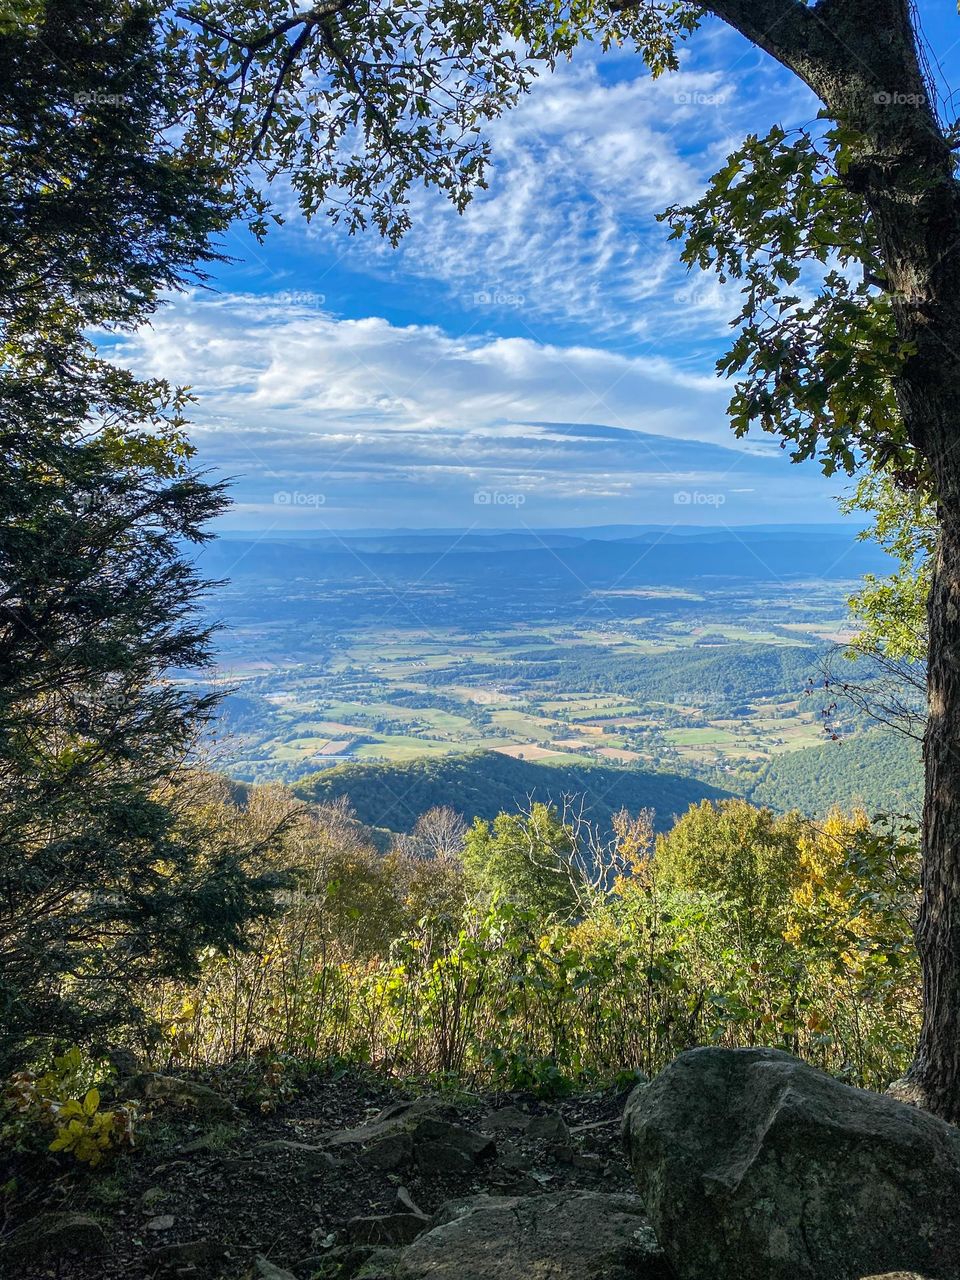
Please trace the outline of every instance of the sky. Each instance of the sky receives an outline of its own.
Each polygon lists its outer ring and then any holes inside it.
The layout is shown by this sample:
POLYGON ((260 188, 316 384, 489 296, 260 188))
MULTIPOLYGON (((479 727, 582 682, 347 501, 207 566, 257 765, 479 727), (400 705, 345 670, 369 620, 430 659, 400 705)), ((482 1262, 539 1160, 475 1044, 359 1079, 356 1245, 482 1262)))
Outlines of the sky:
MULTIPOLYGON (((731 387, 714 373, 738 305, 736 289, 685 271, 655 214, 671 203, 694 199, 746 133, 810 123, 818 105, 802 84, 730 30, 711 21, 683 48, 681 72, 653 81, 635 53, 586 51, 539 80, 526 99, 489 129, 494 159, 488 186, 460 216, 440 195, 417 193, 411 230, 396 250, 370 232, 352 238, 323 217, 308 225, 295 215, 260 246, 239 226, 222 246, 235 260, 216 270, 212 290, 175 297, 143 330, 110 343, 115 358, 140 373, 190 385, 198 399, 191 415, 199 465, 231 480, 234 504, 218 528, 267 534, 371 528, 555 528, 605 524, 728 525, 837 522, 836 496, 850 485, 821 475, 815 463, 793 465, 771 437, 733 438, 725 416, 731 387)), ((950 86, 960 86, 960 23, 953 0, 919 0, 922 28, 950 86)))

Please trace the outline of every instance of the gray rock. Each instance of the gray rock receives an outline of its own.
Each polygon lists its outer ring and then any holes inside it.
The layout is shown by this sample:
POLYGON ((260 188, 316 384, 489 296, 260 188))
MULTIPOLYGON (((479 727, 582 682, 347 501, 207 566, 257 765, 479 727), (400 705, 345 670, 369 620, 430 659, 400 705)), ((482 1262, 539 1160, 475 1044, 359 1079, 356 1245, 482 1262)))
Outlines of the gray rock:
POLYGON ((426 1117, 446 1119, 454 1114, 449 1106, 436 1098, 426 1096, 410 1101, 398 1102, 384 1109, 371 1121, 351 1129, 326 1131, 320 1138, 327 1146, 364 1146, 386 1136, 412 1130, 420 1120, 426 1117))
POLYGON ((162 1100, 176 1106, 184 1106, 207 1118, 232 1118, 239 1114, 237 1109, 230 1100, 206 1086, 190 1081, 154 1073, 144 1073, 126 1082, 125 1095, 151 1101, 162 1100))
POLYGON ((526 1130, 528 1138, 540 1139, 565 1144, 569 1143, 570 1135, 569 1130, 561 1115, 557 1113, 542 1114, 531 1118, 526 1130))
POLYGON ((960 1274, 960 1131, 930 1115, 886 1097, 847 1086, 779 1051, 762 1049, 730 1050, 707 1048, 684 1053, 655 1080, 634 1090, 625 1111, 624 1135, 650 1221, 682 1280, 851 1280, 898 1271, 917 1271, 936 1280, 955 1280, 960 1274))
POLYGON ((401 1211, 411 1213, 426 1220, 427 1216, 420 1208, 413 1199, 408 1189, 402 1185, 397 1188, 396 1195, 396 1201, 401 1211))
POLYGON ((221 1243, 205 1239, 186 1242, 174 1243, 159 1247, 151 1251, 148 1256, 151 1267, 157 1274, 180 1278, 180 1277, 205 1275, 221 1264, 226 1256, 226 1250, 221 1243), (203 1267, 204 1273, 197 1269, 203 1267))
POLYGON ((425 1098, 409 1104, 399 1104, 389 1108, 369 1124, 325 1135, 324 1140, 331 1149, 360 1148, 364 1162, 385 1171, 397 1171, 415 1163, 425 1171, 466 1172, 495 1152, 495 1142, 491 1137, 473 1132, 441 1117, 451 1113, 451 1109, 435 1099, 425 1098))
POLYGON ((414 1155, 417 1167, 422 1173, 428 1176, 447 1175, 468 1177, 476 1167, 476 1160, 466 1151, 447 1143, 430 1141, 419 1143, 414 1146, 414 1155))
POLYGON ((89 1255, 101 1252, 105 1243, 104 1230, 97 1221, 87 1215, 71 1212, 50 1212, 39 1214, 20 1225, 8 1238, 0 1251, 0 1260, 27 1259, 41 1257, 58 1257, 71 1253, 89 1255))
POLYGON ((484 1134, 476 1133, 461 1126, 428 1117, 418 1121, 411 1134, 415 1145, 428 1144, 440 1144, 453 1148, 462 1153, 473 1163, 479 1163, 495 1154, 496 1146, 494 1139, 484 1134))
POLYGON ((175 1223, 174 1215, 166 1214, 155 1216, 145 1223, 145 1230, 161 1232, 172 1229, 175 1223))
POLYGON ((362 1147, 362 1158, 364 1162, 376 1168, 386 1171, 395 1171, 409 1166, 413 1158, 413 1141, 410 1133, 404 1131, 388 1133, 376 1138, 368 1145, 362 1147))
POLYGON ((489 1132, 513 1132, 520 1133, 525 1131, 531 1120, 530 1115, 521 1111, 517 1107, 508 1106, 488 1113, 481 1122, 481 1128, 489 1132))
POLYGON ((253 1276, 258 1280, 296 1280, 292 1272, 278 1266, 262 1255, 255 1257, 253 1276))
POLYGON ((448 1203, 437 1214, 431 1229, 404 1250, 393 1273, 397 1280, 670 1280, 669 1268, 642 1213, 639 1197, 572 1191, 523 1197, 481 1195, 448 1203))
POLYGON ((380 1215, 356 1217, 347 1222, 344 1229, 344 1235, 349 1243, 379 1246, 397 1246, 410 1244, 425 1228, 428 1221, 423 1215, 402 1212, 380 1215))

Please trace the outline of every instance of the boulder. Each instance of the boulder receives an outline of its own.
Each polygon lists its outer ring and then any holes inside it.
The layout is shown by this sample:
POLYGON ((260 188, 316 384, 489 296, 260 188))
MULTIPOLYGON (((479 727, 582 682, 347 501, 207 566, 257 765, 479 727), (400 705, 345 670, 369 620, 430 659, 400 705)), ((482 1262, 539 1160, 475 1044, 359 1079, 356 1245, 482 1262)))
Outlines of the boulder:
POLYGON ((39 1214, 23 1223, 11 1233, 0 1250, 0 1262, 22 1259, 55 1258, 73 1253, 87 1255, 100 1253, 104 1249, 105 1237, 103 1229, 95 1219, 84 1214, 72 1212, 49 1212, 39 1214))
POLYGON ((903 1271, 918 1272, 932 1280, 955 1280, 960 1274, 960 1130, 930 1115, 886 1097, 848 1086, 784 1053, 765 1049, 729 1050, 706 1048, 684 1053, 651 1083, 639 1086, 630 1097, 624 1117, 625 1140, 651 1224, 682 1280, 853 1280, 903 1271))
POLYGON ((447 1203, 434 1218, 432 1227, 404 1250, 391 1271, 378 1259, 381 1274, 395 1276, 397 1280, 670 1280, 670 1269, 642 1213, 640 1198, 632 1195, 600 1195, 592 1192, 570 1191, 521 1197, 480 1195, 447 1203))

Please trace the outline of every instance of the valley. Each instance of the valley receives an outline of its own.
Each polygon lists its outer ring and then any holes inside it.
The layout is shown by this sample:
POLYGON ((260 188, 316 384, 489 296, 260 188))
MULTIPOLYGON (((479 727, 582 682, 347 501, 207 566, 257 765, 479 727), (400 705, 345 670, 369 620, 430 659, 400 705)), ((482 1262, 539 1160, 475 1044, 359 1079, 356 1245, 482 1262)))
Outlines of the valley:
MULTIPOLYGON (((850 631, 845 601, 872 552, 836 534, 849 577, 804 573, 810 559, 834 552, 822 531, 748 534, 724 530, 673 536, 638 533, 633 541, 565 536, 550 548, 540 535, 474 538, 475 550, 465 551, 462 539, 435 537, 424 561, 423 534, 287 546, 263 543, 240 558, 214 603, 225 623, 216 682, 231 689, 210 751, 217 767, 246 782, 286 781, 345 765, 387 766, 487 751, 522 762, 571 767, 591 765, 694 776, 740 794, 761 783, 773 761, 830 745, 870 727, 853 707, 840 707, 824 725, 826 672, 871 674, 841 656, 850 631), (714 572, 724 558, 733 572, 714 572)), ((232 554, 229 541, 216 544, 222 561, 232 554)))

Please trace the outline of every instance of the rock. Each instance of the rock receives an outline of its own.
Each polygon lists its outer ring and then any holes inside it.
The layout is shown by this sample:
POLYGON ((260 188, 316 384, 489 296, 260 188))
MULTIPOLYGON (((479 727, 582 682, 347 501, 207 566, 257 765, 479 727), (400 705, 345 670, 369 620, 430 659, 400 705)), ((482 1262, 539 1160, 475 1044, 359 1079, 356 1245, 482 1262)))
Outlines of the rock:
POLYGON ((410 1244, 425 1228, 429 1220, 422 1215, 409 1213, 394 1213, 382 1215, 355 1217, 347 1222, 344 1229, 345 1238, 352 1244, 382 1246, 387 1245, 396 1246, 410 1244))
POLYGON ((529 1124, 532 1117, 516 1108, 511 1106, 502 1108, 489 1113, 482 1119, 480 1127, 489 1132, 524 1132, 529 1124))
POLYGON ((253 1276, 258 1280, 296 1280, 293 1273, 274 1264, 268 1259, 262 1255, 257 1255, 254 1264, 253 1276))
MULTIPOLYGON (((444 1160, 444 1151, 453 1151, 466 1162, 468 1167, 482 1162, 496 1154, 495 1140, 486 1135, 476 1133, 461 1126, 428 1117, 417 1122, 411 1134, 418 1163, 430 1165, 444 1160), (424 1152, 429 1152, 433 1160, 422 1158, 424 1152)), ((460 1162, 455 1160, 451 1164, 455 1165, 460 1162)))
POLYGON ((449 1105, 434 1097, 424 1096, 411 1101, 398 1102, 382 1110, 373 1120, 352 1129, 328 1131, 321 1135, 321 1140, 328 1146, 334 1147, 341 1146, 365 1145, 385 1136, 413 1129, 419 1120, 428 1117, 450 1119, 456 1114, 449 1105))
POLYGON ((440 1117, 453 1113, 449 1107, 435 1099, 424 1098, 408 1104, 397 1104, 383 1112, 369 1124, 325 1135, 324 1140, 331 1148, 360 1147, 364 1162, 385 1171, 401 1170, 414 1163, 427 1172, 465 1173, 495 1152, 495 1142, 490 1136, 475 1133, 440 1117))
POLYGON ((364 1162, 376 1168, 386 1171, 393 1171, 409 1166, 413 1158, 413 1141, 409 1132, 402 1131, 387 1134, 374 1140, 369 1146, 363 1146, 362 1157, 364 1162))
POLYGON ((104 1231, 95 1219, 87 1215, 71 1212, 49 1212, 39 1214, 22 1224, 11 1233, 0 1251, 0 1259, 9 1260, 43 1257, 58 1257, 71 1253, 89 1255, 101 1252, 105 1243, 104 1231))
POLYGON ((315 1280, 391 1280, 395 1280, 400 1251, 392 1248, 378 1248, 351 1246, 339 1246, 324 1257, 308 1260, 315 1280))
POLYGON ((233 1118, 238 1115, 237 1109, 230 1100, 206 1086, 190 1081, 154 1073, 143 1073, 127 1081, 126 1096, 137 1097, 150 1101, 163 1100, 177 1106, 185 1106, 208 1118, 233 1118))
POLYGON ((401 1211, 411 1213, 426 1220, 427 1216, 414 1201, 407 1188, 403 1186, 398 1186, 396 1194, 396 1199, 397 1203, 400 1207, 401 1211))
POLYGON ((419 1144, 415 1149, 416 1164, 421 1173, 427 1176, 447 1175, 457 1177, 467 1177, 475 1170, 475 1162, 468 1153, 452 1145, 436 1142, 419 1144))
POLYGON ((164 1215, 159 1215, 149 1220, 145 1225, 146 1230, 159 1232, 172 1229, 175 1223, 174 1215, 166 1214, 164 1215))
POLYGON ((943 1280, 960 1275, 960 1130, 930 1115, 886 1097, 847 1086, 777 1050, 728 1050, 703 1048, 683 1054, 655 1080, 634 1090, 625 1112, 624 1135, 650 1221, 682 1280, 855 1280, 867 1276, 916 1271, 943 1280))
POLYGON ((398 1280, 515 1280, 670 1280, 670 1270, 641 1211, 640 1197, 571 1191, 523 1197, 497 1197, 482 1195, 447 1203, 436 1216, 432 1228, 404 1250, 392 1274, 398 1280))
POLYGON ((557 1113, 549 1113, 531 1118, 526 1130, 527 1137, 535 1139, 541 1139, 566 1145, 570 1138, 569 1130, 563 1118, 557 1113))
POLYGON ((278 1159, 294 1160, 313 1172, 333 1170, 337 1167, 337 1161, 324 1148, 300 1142, 281 1139, 258 1143, 251 1151, 254 1158, 272 1160, 278 1159))
POLYGON ((149 1253, 148 1259, 152 1269, 157 1273, 174 1277, 194 1278, 202 1276, 206 1280, 210 1270, 219 1266, 226 1256, 226 1250, 221 1243, 205 1239, 170 1244, 156 1248, 149 1253))

